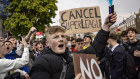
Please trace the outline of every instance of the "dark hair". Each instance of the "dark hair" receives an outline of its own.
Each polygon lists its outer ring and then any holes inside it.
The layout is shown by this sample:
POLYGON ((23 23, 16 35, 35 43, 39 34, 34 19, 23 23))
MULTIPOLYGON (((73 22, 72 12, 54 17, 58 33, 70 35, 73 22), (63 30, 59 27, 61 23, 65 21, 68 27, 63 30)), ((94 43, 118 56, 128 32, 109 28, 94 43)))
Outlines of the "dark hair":
POLYGON ((12 36, 12 33, 9 31, 7 31, 8 36, 12 36))
POLYGON ((4 44, 7 42, 10 42, 12 45, 12 42, 10 41, 5 41, 4 44))
POLYGON ((42 42, 44 48, 46 44, 46 37, 43 37, 42 42))
POLYGON ((134 28, 128 28, 126 31, 127 35, 129 31, 135 32, 137 34, 138 33, 136 29, 134 28))
POLYGON ((76 39, 73 39, 75 38, 71 39, 71 42, 76 39))
POLYGON ((83 39, 79 38, 78 39, 77 37, 76 42, 83 42, 83 39))
POLYGON ((85 33, 84 38, 86 37, 90 38, 91 42, 92 41, 92 37, 88 34, 86 34, 85 33))
POLYGON ((126 31, 122 31, 121 36, 121 37, 125 37, 127 34, 127 32, 126 31))
POLYGON ((17 38, 13 36, 11 36, 7 38, 7 42, 8 41, 13 38, 17 38))
POLYGON ((117 40, 117 35, 115 34, 110 34, 109 37, 109 39, 117 40))
POLYGON ((37 44, 42 44, 43 45, 41 41, 37 41, 35 46, 39 45, 37 44))

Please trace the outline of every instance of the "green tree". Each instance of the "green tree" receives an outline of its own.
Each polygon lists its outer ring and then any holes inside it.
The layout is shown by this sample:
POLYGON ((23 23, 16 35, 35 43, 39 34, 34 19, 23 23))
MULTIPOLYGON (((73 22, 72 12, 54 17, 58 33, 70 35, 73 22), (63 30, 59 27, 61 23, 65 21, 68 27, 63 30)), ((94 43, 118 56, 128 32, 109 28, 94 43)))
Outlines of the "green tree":
POLYGON ((11 31, 12 33, 13 34, 17 36, 19 34, 26 35, 31 27, 36 27, 38 31, 43 31, 44 33, 45 25, 50 26, 50 23, 52 23, 52 19, 50 18, 54 18, 56 14, 55 12, 57 9, 57 5, 56 7, 57 0, 10 0, 11 3, 9 4, 5 10, 5 12, 6 12, 10 14, 10 16, 9 16, 4 20, 3 24, 6 28, 4 29, 11 31))

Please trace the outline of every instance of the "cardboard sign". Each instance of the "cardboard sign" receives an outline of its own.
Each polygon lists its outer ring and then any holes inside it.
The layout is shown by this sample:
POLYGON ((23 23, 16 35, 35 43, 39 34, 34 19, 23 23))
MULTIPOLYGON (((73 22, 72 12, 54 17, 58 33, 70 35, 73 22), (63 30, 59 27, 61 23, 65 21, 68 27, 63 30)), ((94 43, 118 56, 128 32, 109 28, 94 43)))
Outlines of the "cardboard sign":
POLYGON ((73 9, 62 11, 60 13, 60 23, 63 28, 64 26, 65 31, 66 29, 66 34, 72 34, 83 33, 92 32, 96 32, 100 29, 101 25, 101 19, 100 10, 98 6, 97 7, 93 7, 79 8, 73 9))
POLYGON ((100 69, 96 61, 98 61, 96 59, 96 55, 92 54, 73 54, 73 59, 74 67, 75 75, 79 74, 80 73, 81 73, 84 79, 103 79, 103 77, 100 69))

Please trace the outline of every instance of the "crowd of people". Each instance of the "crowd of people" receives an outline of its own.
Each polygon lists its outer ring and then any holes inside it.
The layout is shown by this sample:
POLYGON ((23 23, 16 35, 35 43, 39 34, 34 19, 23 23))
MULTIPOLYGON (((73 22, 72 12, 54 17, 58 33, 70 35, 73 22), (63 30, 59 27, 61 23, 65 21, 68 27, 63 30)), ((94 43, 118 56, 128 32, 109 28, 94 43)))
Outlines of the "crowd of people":
POLYGON ((129 28, 121 33, 121 37, 120 40, 116 34, 110 34, 109 29, 116 21, 117 17, 116 13, 114 13, 109 15, 106 19, 104 24, 94 39, 88 34, 84 34, 84 38, 78 38, 67 40, 66 38, 65 31, 62 27, 58 26, 50 27, 47 31, 46 29, 45 38, 41 40, 43 41, 38 41, 34 40, 34 37, 36 33, 37 29, 34 27, 32 27, 27 35, 21 39, 17 40, 17 38, 13 36, 10 32, 8 32, 6 37, 5 38, 1 36, 0 37, 0 79, 83 79, 82 74, 75 75, 74 71, 72 55, 74 53, 92 54, 96 54, 98 62, 97 63, 99 64, 102 74, 105 79, 140 79, 140 42, 136 37, 137 33, 136 29, 132 28, 129 28))

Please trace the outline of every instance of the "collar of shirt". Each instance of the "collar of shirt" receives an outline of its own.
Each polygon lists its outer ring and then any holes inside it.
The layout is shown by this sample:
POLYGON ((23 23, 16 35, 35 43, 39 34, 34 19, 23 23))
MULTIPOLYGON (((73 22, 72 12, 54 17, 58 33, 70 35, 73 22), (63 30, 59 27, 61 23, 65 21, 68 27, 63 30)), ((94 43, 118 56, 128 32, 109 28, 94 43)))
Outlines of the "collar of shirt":
POLYGON ((117 44, 111 49, 112 53, 114 50, 119 44, 117 44))
POLYGON ((36 51, 36 54, 41 54, 43 52, 38 53, 40 52, 36 51))

